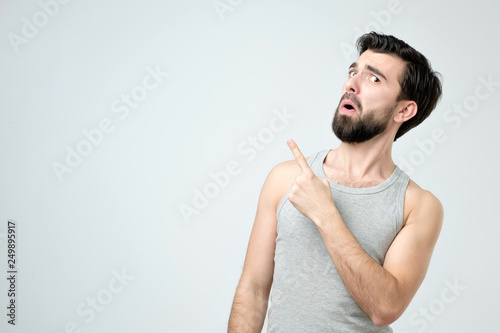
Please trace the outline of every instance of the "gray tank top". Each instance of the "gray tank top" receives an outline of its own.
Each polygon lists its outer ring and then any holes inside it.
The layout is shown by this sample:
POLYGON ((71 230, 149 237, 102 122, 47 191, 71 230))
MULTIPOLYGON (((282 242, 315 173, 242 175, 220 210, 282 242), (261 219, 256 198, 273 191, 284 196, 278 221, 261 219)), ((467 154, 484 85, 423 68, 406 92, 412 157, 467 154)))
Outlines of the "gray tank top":
MULTIPOLYGON (((377 327, 354 301, 345 287, 330 257, 323 240, 316 226, 299 212, 289 201, 287 193, 280 203, 277 212, 278 223, 274 262, 275 264, 268 316, 268 333, 302 333, 329 332, 341 333, 364 332, 393 332, 389 326, 377 327)), ((386 252, 402 226, 404 198, 409 178, 398 166, 389 178, 377 186, 364 188, 351 188, 330 181, 334 202, 344 221, 364 250, 382 266, 386 252)), ((323 150, 311 156, 307 161, 316 176, 328 179, 324 172, 323 163, 329 150, 323 150)))

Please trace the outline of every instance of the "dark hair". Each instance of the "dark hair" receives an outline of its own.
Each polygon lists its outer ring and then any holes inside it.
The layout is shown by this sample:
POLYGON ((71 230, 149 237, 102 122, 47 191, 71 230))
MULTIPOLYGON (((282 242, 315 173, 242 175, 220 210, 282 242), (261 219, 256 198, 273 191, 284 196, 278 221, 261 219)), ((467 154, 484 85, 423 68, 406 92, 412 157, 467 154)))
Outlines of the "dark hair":
POLYGON ((360 55, 367 50, 395 55, 402 59, 406 63, 406 67, 403 73, 399 78, 401 89, 397 99, 399 101, 405 99, 415 101, 418 107, 416 115, 403 123, 396 134, 394 141, 427 118, 436 106, 442 94, 442 85, 437 72, 433 71, 430 63, 426 57, 405 42, 391 35, 387 35, 371 32, 361 36, 357 41, 357 47, 360 55))

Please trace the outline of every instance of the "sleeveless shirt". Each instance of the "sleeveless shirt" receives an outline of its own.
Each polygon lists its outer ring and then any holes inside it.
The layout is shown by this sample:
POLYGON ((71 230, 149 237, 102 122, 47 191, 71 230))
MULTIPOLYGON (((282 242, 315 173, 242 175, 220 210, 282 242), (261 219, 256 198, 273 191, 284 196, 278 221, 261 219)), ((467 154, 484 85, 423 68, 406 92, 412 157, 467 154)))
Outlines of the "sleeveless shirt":
MULTIPOLYGON (((288 200, 288 192, 280 202, 277 212, 278 219, 273 278, 268 316, 267 333, 305 333, 326 332, 344 333, 360 332, 367 333, 374 332, 381 333, 392 332, 391 326, 377 327, 355 302, 344 285, 336 269, 325 245, 322 237, 314 223, 301 214, 288 200)), ((330 150, 323 150, 313 155, 307 161, 314 173, 330 182, 333 200, 345 223, 364 250, 379 264, 383 265, 387 250, 402 227, 404 198, 410 177, 397 166, 391 176, 382 183, 372 187, 354 188, 341 185, 332 181, 324 174, 323 163, 330 150)))

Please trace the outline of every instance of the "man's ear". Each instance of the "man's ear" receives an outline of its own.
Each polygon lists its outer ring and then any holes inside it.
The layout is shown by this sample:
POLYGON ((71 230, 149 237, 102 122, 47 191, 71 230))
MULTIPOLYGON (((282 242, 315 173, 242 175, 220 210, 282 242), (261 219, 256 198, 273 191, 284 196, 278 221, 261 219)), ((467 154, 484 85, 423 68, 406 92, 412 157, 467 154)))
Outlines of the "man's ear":
POLYGON ((404 100, 406 101, 401 101, 401 105, 398 112, 396 113, 394 117, 394 121, 398 123, 402 123, 410 119, 416 115, 418 107, 416 103, 416 102, 409 100, 404 100))

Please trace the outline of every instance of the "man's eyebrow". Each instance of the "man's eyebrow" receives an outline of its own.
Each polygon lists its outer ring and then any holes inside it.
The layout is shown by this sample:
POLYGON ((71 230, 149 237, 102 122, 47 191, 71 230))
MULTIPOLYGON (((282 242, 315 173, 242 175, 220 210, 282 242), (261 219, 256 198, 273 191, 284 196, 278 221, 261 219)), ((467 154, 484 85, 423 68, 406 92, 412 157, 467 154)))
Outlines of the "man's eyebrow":
MULTIPOLYGON (((387 81, 387 79, 385 75, 379 70, 370 65, 366 65, 365 68, 370 71, 371 71, 381 77, 385 80, 387 81)), ((353 68, 357 68, 358 67, 358 63, 356 62, 354 62, 350 65, 349 69, 353 68)))
POLYGON ((379 70, 369 65, 366 65, 365 68, 369 70, 383 78, 383 79, 387 81, 387 79, 384 74, 379 71, 379 70))

